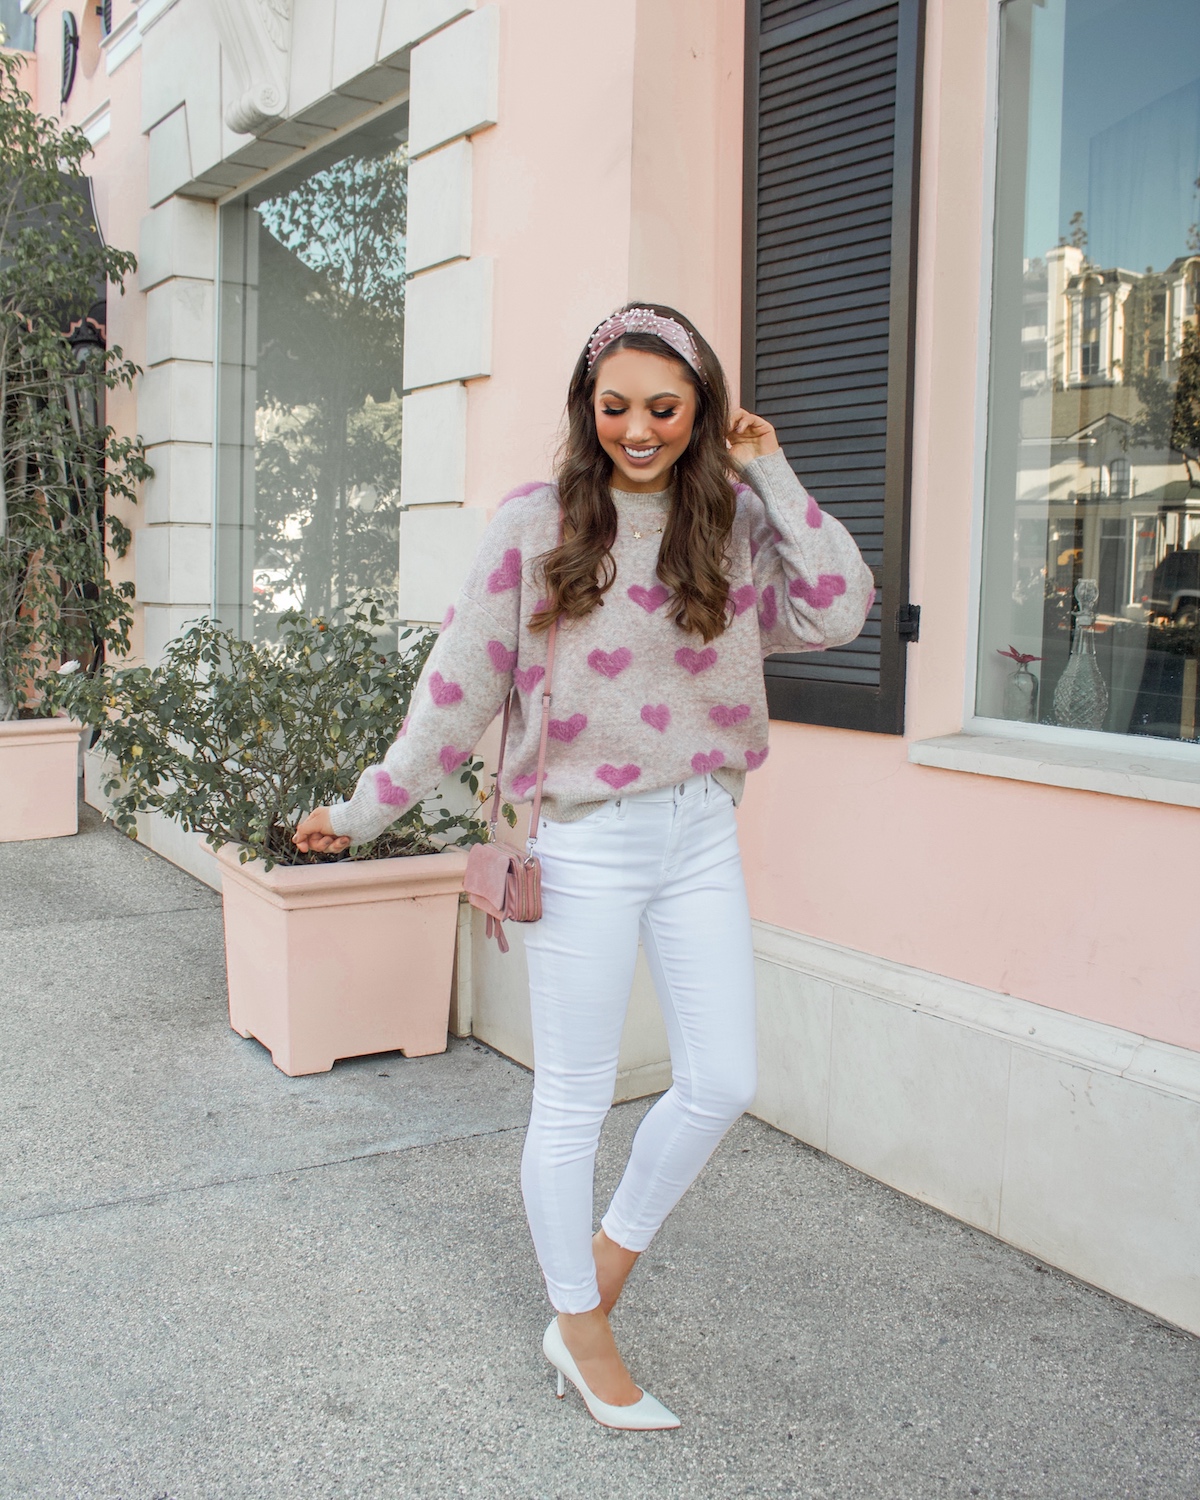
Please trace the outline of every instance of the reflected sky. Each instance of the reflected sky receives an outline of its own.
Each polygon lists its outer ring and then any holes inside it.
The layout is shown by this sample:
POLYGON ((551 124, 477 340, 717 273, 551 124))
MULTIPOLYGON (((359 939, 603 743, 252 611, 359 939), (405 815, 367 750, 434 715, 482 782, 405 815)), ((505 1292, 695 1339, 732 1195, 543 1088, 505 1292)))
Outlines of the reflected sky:
POLYGON ((1187 249, 1189 229, 1200 220, 1200 198, 1193 184, 1200 173, 1200 9, 1195 0, 1047 0, 1033 8, 1033 48, 1030 111, 1030 170, 1027 193, 1025 256, 1035 258, 1072 233, 1071 215, 1083 212, 1089 258, 1098 266, 1161 270, 1187 249))

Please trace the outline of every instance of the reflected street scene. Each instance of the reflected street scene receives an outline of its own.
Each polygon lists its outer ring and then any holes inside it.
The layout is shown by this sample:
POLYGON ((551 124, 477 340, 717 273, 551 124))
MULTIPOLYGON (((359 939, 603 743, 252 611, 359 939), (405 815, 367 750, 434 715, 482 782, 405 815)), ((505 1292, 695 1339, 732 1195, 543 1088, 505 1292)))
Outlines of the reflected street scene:
POLYGON ((407 110, 401 108, 306 159, 301 167, 228 204, 221 211, 221 287, 217 587, 217 613, 244 636, 273 638, 279 614, 292 608, 319 616, 336 615, 368 593, 382 600, 394 620, 397 591, 407 167, 407 110))
POLYGON ((1003 11, 1003 78, 996 210, 983 581, 977 712, 987 717, 1179 740, 1197 740, 1197 665, 1200 654, 1200 32, 1191 0, 1010 0, 1003 11))

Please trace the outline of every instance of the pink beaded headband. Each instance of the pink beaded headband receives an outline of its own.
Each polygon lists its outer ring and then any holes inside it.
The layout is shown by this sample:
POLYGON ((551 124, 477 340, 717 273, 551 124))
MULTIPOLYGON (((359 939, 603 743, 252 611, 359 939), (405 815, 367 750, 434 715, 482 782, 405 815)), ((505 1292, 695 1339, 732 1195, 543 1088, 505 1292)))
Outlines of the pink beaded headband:
POLYGON ((699 376, 703 377, 696 346, 691 334, 675 319, 662 316, 645 307, 636 307, 615 313, 601 323, 592 334, 587 349, 588 370, 593 369, 598 359, 608 345, 625 333, 646 333, 654 335, 666 342, 699 376))

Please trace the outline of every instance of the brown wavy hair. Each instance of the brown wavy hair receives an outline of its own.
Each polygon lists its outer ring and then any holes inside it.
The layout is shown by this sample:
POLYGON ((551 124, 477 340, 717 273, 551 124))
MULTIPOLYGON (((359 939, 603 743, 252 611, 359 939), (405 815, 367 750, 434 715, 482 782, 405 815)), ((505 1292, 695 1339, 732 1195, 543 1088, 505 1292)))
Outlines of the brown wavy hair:
POLYGON ((617 577, 612 550, 617 534, 617 510, 610 492, 614 465, 598 439, 593 407, 597 375, 608 355, 622 348, 645 351, 677 361, 696 390, 697 408, 691 441, 674 466, 671 501, 658 556, 656 575, 670 591, 669 609, 678 627, 710 641, 725 630, 729 617, 728 546, 735 514, 734 467, 725 444, 731 407, 724 373, 716 354, 687 317, 669 306, 633 301, 620 310, 643 306, 682 325, 692 335, 699 358, 701 377, 660 337, 642 331, 623 334, 609 344, 593 370, 588 370, 586 345, 574 368, 567 397, 567 433, 557 464, 557 480, 563 517, 563 542, 539 560, 547 605, 529 622, 533 630, 545 630, 554 619, 581 619, 599 605, 617 577))

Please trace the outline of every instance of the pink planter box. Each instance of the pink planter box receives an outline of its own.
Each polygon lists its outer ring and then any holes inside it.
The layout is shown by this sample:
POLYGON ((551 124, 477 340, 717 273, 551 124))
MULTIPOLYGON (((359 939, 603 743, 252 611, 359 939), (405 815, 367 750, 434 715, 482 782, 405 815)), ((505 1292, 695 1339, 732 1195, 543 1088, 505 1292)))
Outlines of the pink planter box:
POLYGON ((73 835, 78 832, 78 762, 79 742, 84 726, 64 717, 0 722, 0 842, 39 839, 73 835))
POLYGON ((261 861, 238 863, 238 845, 220 849, 230 1020, 238 1034, 256 1039, 270 1050, 275 1065, 290 1076, 328 1071, 336 1059, 394 1049, 413 1057, 446 1050, 459 895, 467 857, 465 849, 415 857, 265 870, 261 861))

